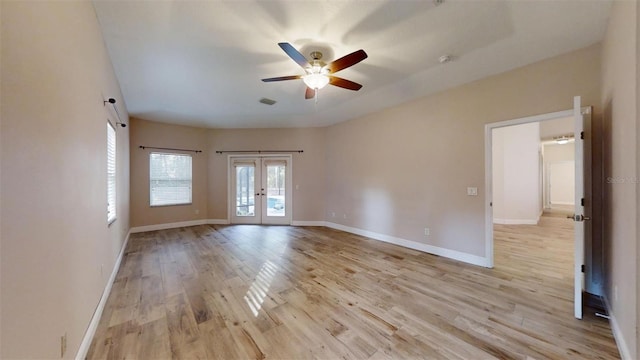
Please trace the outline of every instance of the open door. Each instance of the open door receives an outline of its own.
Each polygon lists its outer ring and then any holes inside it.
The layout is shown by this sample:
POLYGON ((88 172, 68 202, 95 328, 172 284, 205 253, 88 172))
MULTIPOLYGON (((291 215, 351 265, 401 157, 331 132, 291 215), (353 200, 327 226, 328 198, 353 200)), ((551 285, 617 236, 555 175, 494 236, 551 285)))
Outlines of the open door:
POLYGON ((590 220, 591 216, 591 144, 590 123, 592 111, 591 107, 581 108, 581 99, 578 95, 574 100, 574 108, 567 110, 498 122, 485 125, 485 189, 487 201, 485 205, 486 245, 486 267, 494 267, 493 210, 493 174, 492 155, 493 143, 492 134, 494 129, 509 126, 538 122, 555 119, 574 117, 575 159, 575 204, 574 215, 568 217, 574 220, 575 228, 574 251, 574 293, 575 317, 581 320, 583 312, 583 291, 585 287, 585 275, 584 271, 585 257, 585 244, 591 244, 591 222, 585 220, 590 220))
POLYGON ((575 145, 575 206, 573 219, 575 231, 574 264, 574 316, 582 320, 583 312, 584 271, 585 255, 585 244, 586 240, 591 234, 591 228, 589 223, 591 212, 591 200, 590 181, 587 181, 590 175, 591 152, 590 151, 590 117, 591 113, 590 108, 581 108, 581 96, 576 96, 574 99, 575 145))

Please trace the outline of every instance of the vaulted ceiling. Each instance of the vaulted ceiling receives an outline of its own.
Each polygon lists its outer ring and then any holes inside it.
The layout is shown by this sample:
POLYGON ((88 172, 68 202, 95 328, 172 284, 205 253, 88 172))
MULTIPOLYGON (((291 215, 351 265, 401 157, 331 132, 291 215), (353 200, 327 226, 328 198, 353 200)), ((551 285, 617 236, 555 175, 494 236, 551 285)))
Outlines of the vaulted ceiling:
POLYGON ((130 115, 144 119, 180 124, 219 128, 245 128, 326 126, 353 118, 426 95, 597 43, 604 34, 611 2, 606 0, 498 1, 471 0, 420 1, 161 1, 117 1, 95 0, 94 3, 108 49, 130 115), (303 70, 280 49, 278 42, 289 42, 305 56, 320 49, 326 62, 363 48, 370 57, 337 75, 364 85, 358 92, 330 86, 320 90, 317 102, 304 99, 305 85, 301 80, 264 83, 261 78, 303 74, 303 70), (266 105, 259 102, 262 97, 277 101, 276 105, 266 105), (445 54, 454 60, 442 65, 438 59, 445 54))

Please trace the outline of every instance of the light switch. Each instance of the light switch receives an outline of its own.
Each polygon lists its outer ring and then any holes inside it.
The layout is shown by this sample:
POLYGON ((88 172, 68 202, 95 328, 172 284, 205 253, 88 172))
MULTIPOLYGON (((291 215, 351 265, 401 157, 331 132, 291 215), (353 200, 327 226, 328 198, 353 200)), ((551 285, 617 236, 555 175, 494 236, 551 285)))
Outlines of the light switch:
POLYGON ((478 195, 478 191, 477 187, 468 187, 467 190, 467 195, 470 196, 476 196, 478 195))

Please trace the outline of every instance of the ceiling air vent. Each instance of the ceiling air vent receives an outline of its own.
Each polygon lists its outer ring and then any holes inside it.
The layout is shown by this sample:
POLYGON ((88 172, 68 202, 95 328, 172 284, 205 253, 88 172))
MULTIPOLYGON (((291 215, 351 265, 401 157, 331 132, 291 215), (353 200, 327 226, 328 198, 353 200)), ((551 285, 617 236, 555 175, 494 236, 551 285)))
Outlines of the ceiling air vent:
POLYGON ((265 98, 261 98, 259 101, 260 103, 268 105, 273 105, 277 102, 276 101, 271 99, 265 98))

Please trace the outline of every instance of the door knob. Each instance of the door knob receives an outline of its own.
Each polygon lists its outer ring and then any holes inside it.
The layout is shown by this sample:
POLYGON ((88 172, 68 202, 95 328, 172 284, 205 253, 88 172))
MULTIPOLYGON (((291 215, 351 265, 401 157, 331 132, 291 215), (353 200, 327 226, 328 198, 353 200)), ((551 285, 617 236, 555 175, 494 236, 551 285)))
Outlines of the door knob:
POLYGON ((587 216, 581 214, 579 215, 568 215, 567 218, 569 219, 573 219, 573 220, 578 222, 591 220, 591 218, 587 216))

